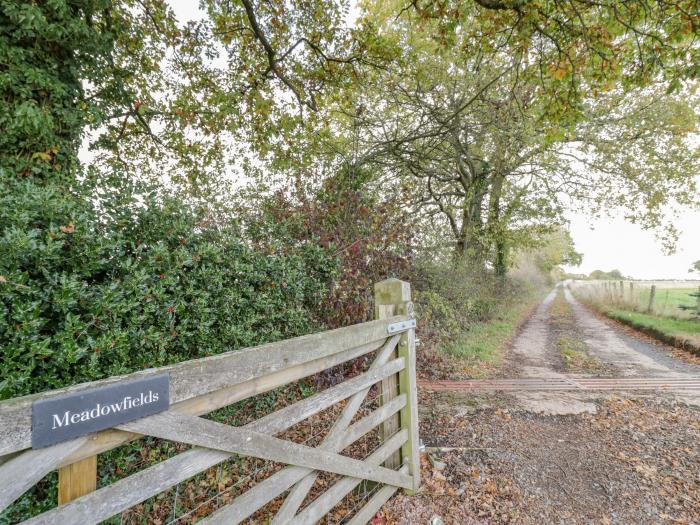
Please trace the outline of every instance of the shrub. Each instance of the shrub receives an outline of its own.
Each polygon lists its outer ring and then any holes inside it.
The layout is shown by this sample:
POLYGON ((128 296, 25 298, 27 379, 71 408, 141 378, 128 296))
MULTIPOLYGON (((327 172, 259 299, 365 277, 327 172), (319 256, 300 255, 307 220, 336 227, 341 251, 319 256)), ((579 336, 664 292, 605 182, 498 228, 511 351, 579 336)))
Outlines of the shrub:
POLYGON ((415 264, 415 299, 421 340, 428 344, 432 341, 442 343, 448 342, 469 331, 471 326, 477 323, 490 320, 503 309, 503 304, 514 298, 516 293, 520 292, 520 286, 511 280, 502 278, 487 270, 473 266, 468 263, 457 263, 453 260, 434 259, 424 256, 415 264))
POLYGON ((129 190, 125 180, 96 181, 91 178, 70 190, 28 178, 3 177, 0 186, 0 347, 3 353, 0 368, 0 398, 6 398, 162 365, 307 333, 317 327, 310 313, 321 302, 334 267, 332 258, 320 247, 312 243, 299 243, 293 249, 275 253, 262 252, 247 245, 230 225, 211 225, 181 199, 157 189, 129 190))
POLYGON ((314 192, 297 191, 293 197, 281 191, 262 200, 257 213, 249 225, 251 235, 261 247, 280 246, 293 246, 299 243, 312 243, 332 254, 337 259, 338 269, 327 297, 318 313, 319 318, 331 328, 367 321, 373 317, 373 287, 375 283, 390 277, 410 279, 410 270, 414 249, 413 228, 408 214, 397 204, 389 200, 382 200, 363 187, 363 175, 345 176, 341 174, 325 181, 321 188, 314 192))
POLYGON ((428 290, 441 296, 446 303, 459 310, 459 317, 469 321, 480 321, 489 319, 498 307, 504 295, 510 293, 511 282, 481 267, 472 265, 468 262, 456 262, 452 260, 445 261, 429 257, 429 253, 424 255, 416 266, 416 286, 418 290, 424 291, 428 290))

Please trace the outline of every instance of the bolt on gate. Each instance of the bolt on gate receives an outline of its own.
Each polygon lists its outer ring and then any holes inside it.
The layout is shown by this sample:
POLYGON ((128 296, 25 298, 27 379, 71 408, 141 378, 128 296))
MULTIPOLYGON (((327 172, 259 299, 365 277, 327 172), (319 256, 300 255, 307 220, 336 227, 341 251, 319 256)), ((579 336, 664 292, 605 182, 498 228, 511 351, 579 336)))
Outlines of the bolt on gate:
POLYGON ((23 522, 35 524, 97 524, 234 457, 249 457, 285 465, 199 520, 199 524, 239 523, 286 494, 271 523, 310 524, 320 520, 366 479, 376 486, 372 496, 345 521, 354 525, 365 524, 400 487, 412 493, 420 486, 420 475, 415 364, 415 325, 409 283, 391 279, 375 284, 375 320, 351 326, 177 364, 0 402, 0 512, 8 507, 49 473, 58 470, 58 506, 23 522), (102 388, 155 377, 167 373, 170 405, 163 411, 41 448, 32 448, 32 405, 78 393, 88 394, 102 388), (374 355, 367 371, 237 428, 200 417, 237 402, 308 377, 351 360, 374 355), (146 435, 192 446, 187 450, 102 487, 96 488, 96 455, 146 435), (315 448, 277 436, 307 419, 335 406, 337 417, 315 448), (366 457, 356 458, 341 454, 347 447, 379 428, 379 443, 366 457), (302 507, 321 472, 332 474, 335 480, 326 490, 302 507), (360 410, 371 392, 376 394, 376 408, 360 410))

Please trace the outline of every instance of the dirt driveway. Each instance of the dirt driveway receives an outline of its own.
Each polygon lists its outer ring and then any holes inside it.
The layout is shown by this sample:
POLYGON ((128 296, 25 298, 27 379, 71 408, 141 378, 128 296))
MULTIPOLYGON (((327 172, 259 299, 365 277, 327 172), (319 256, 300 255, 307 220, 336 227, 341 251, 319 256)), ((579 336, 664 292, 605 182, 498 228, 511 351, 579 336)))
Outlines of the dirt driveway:
MULTIPOLYGON (((622 390, 605 392, 533 391, 506 393, 433 392, 421 390, 421 437, 428 449, 424 457, 424 487, 416 497, 398 496, 386 506, 377 523, 438 524, 671 524, 700 525, 700 390, 630 392, 622 390)), ((541 304, 514 341, 502 373, 503 377, 552 378, 700 378, 700 365, 679 359, 673 350, 623 330, 586 309, 565 289, 554 290, 541 304)))
MULTIPOLYGON (((553 377, 670 378, 685 378, 700 377, 700 365, 685 362, 674 357, 671 350, 662 344, 624 333, 610 322, 603 320, 578 302, 566 287, 558 287, 552 291, 539 306, 513 343, 508 365, 504 371, 512 377, 531 377, 536 378, 553 377), (563 331, 571 338, 579 342, 588 356, 599 363, 600 367, 588 370, 568 371, 562 364, 561 350, 557 344, 558 333, 563 331), (550 307, 558 294, 566 302, 567 308, 563 330, 553 318, 550 307)), ((550 414, 566 414, 596 411, 596 402, 603 397, 600 393, 524 392, 515 396, 524 408, 550 414)), ((700 390, 664 394, 664 396, 678 399, 700 407, 700 390)))

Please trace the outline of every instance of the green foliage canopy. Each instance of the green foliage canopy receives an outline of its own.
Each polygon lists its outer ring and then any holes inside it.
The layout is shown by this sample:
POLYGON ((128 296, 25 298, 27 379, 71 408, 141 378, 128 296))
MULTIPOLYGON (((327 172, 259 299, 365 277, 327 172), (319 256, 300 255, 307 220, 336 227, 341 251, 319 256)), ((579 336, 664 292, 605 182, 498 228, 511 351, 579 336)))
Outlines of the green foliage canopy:
POLYGON ((697 190, 693 176, 700 165, 700 151, 693 142, 698 130, 698 99, 694 83, 683 84, 680 78, 694 78, 694 69, 687 63, 698 49, 687 27, 667 18, 666 7, 649 5, 638 10, 607 4, 592 9, 581 5, 581 18, 569 17, 570 8, 557 2, 480 3, 416 2, 396 17, 397 3, 364 2, 368 16, 380 26, 385 39, 394 41, 403 55, 386 70, 361 79, 338 104, 336 126, 346 146, 361 149, 354 162, 377 165, 386 187, 410 190, 408 202, 430 225, 441 224, 444 237, 454 243, 458 253, 480 260, 490 260, 501 274, 512 259, 512 250, 538 242, 564 222, 564 210, 575 206, 596 214, 621 209, 629 220, 658 231, 671 246, 676 233, 664 214, 669 206, 697 206, 697 190), (639 43, 648 38, 651 43, 666 29, 682 33, 668 44, 647 47, 639 43), (655 30, 645 33, 642 13, 654 18, 655 30), (614 45, 594 29, 603 28, 616 38, 614 45), (560 30, 548 31, 558 21, 560 30))
POLYGON ((700 273, 700 260, 696 261, 692 264, 690 269, 689 272, 695 272, 700 273))
POLYGON ((0 169, 8 176, 66 177, 77 168, 77 153, 81 140, 84 126, 101 112, 102 100, 91 98, 82 83, 92 83, 97 91, 112 85, 112 70, 106 67, 105 60, 114 44, 114 34, 106 31, 107 19, 101 15, 109 12, 109 2, 98 0, 56 1, 41 3, 4 0, 0 3, 0 80, 0 129, 0 169))

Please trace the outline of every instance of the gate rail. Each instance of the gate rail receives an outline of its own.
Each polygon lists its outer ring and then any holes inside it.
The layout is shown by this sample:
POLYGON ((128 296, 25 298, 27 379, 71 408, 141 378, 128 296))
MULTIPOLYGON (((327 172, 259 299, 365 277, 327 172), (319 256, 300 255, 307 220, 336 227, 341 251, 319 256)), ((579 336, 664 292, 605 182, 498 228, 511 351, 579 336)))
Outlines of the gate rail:
POLYGON ((375 286, 377 320, 342 328, 99 381, 0 402, 0 512, 50 472, 59 470, 59 505, 23 523, 97 523, 126 510, 238 454, 289 465, 249 489, 198 523, 239 523, 277 497, 290 491, 272 523, 311 524, 329 511, 365 479, 384 485, 348 523, 366 523, 399 487, 414 492, 420 485, 413 311, 409 284, 392 278, 375 286), (38 400, 168 373, 171 404, 169 410, 41 449, 31 449, 32 402, 38 400), (375 357, 368 371, 238 428, 199 417, 231 404, 293 382, 373 352, 375 357), (194 447, 95 491, 95 455, 145 435, 187 444, 194 447), (345 400, 341 413, 319 446, 311 447, 275 437, 281 432, 345 400), (340 452, 378 426, 382 429, 382 444, 371 454, 362 460, 344 456, 340 452), (299 512, 320 471, 343 476, 299 512), (360 419, 355 418, 372 386, 378 383, 383 404, 360 419))

